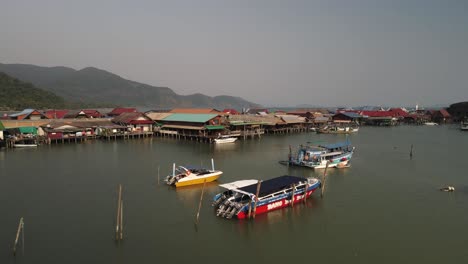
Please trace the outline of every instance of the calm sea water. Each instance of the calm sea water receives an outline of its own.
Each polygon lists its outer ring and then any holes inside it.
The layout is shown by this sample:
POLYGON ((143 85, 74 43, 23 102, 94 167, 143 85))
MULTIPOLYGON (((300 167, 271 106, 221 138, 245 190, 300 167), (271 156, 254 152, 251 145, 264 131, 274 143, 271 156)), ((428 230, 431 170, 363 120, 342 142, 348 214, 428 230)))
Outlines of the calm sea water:
POLYGON ((265 179, 286 174, 307 177, 320 177, 322 172, 303 168, 289 168, 277 162, 287 157, 289 145, 295 146, 307 142, 336 142, 346 139, 340 135, 319 135, 311 133, 271 136, 219 146, 196 142, 157 138, 145 140, 110 141, 91 141, 81 144, 42 146, 36 149, 18 149, 0 152, 0 263, 179 263, 196 261, 206 263, 283 263, 321 261, 327 263, 468 263, 468 176, 467 169, 468 133, 464 133, 455 126, 426 127, 401 126, 390 128, 362 127, 358 134, 349 137, 356 150, 350 169, 329 169, 324 199, 317 191, 307 203, 257 216, 254 221, 228 220, 216 217, 211 204, 212 197, 221 190, 216 183, 206 185, 198 229, 193 226, 201 192, 201 186, 177 189, 164 186, 162 178, 171 172, 172 163, 209 166, 212 156, 215 161, 215 167, 225 172, 218 182, 223 183, 243 179, 265 179), (123 183, 124 217, 124 241, 118 244, 113 240, 115 227, 117 190, 118 183, 123 183), (25 242, 14 258, 11 252, 20 216, 25 218, 25 242), (440 192, 439 188, 448 184, 455 186, 456 193, 440 192), (411 144, 415 145, 413 159, 408 158, 411 144), (157 184, 158 166, 161 174, 161 185, 157 184))

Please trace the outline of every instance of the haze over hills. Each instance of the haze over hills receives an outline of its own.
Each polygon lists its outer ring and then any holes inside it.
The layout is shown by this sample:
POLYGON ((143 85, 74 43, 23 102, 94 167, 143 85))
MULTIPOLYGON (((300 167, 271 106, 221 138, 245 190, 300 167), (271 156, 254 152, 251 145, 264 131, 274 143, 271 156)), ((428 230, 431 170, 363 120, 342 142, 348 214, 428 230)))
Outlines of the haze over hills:
POLYGON ((46 67, 24 64, 4 64, 0 63, 0 71, 26 82, 30 82, 41 89, 49 91, 70 101, 86 104, 95 104, 129 106, 153 108, 194 107, 233 108, 242 109, 240 108, 259 107, 259 105, 245 100, 239 97, 228 96, 224 95, 212 97, 201 94, 183 95, 178 95, 168 87, 157 87, 125 79, 115 74, 99 69, 93 67, 89 67, 79 70, 66 67, 46 67))
POLYGON ((4 73, 0 72, 0 110, 21 110, 27 108, 35 108, 39 109, 50 108, 63 108, 67 106, 67 104, 64 99, 50 92, 35 87, 32 84, 23 82, 4 73))

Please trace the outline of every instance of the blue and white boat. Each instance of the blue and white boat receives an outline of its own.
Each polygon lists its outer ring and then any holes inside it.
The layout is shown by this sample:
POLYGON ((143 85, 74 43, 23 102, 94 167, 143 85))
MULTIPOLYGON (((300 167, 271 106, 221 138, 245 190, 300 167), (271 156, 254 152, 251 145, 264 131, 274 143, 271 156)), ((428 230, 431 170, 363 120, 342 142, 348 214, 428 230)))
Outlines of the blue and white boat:
POLYGON ((302 145, 293 154, 291 148, 288 157, 288 161, 280 161, 280 163, 287 165, 308 167, 316 169, 320 169, 328 167, 335 167, 339 168, 348 167, 353 154, 356 147, 351 147, 350 141, 341 142, 332 144, 310 145, 302 145))

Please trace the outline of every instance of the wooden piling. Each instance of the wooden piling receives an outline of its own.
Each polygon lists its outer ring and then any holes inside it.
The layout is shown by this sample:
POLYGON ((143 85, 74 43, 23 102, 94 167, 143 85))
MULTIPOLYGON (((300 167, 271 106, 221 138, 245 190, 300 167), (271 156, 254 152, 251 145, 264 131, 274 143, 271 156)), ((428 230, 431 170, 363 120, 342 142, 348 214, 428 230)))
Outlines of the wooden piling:
POLYGON ((303 199, 304 203, 306 203, 307 197, 307 192, 309 185, 308 180, 305 186, 304 193, 304 198, 303 199))
POLYGON ((122 186, 123 185, 119 184, 118 202, 117 213, 116 230, 116 240, 118 241, 120 236, 119 231, 121 224, 120 226, 121 215, 120 217, 121 211, 121 204, 122 206, 121 200, 122 190, 122 186))
POLYGON ((329 161, 327 161, 323 176, 322 182, 321 193, 321 197, 322 199, 324 194, 325 188, 326 176, 327 168, 328 170, 329 161))
POLYGON ((158 185, 160 185, 160 165, 158 165, 158 185))
POLYGON ((121 200, 120 211, 120 240, 123 240, 123 199, 121 200))
MULTIPOLYGON (((20 232, 21 232, 23 228, 24 229, 24 224, 23 217, 21 217, 20 220, 17 231, 16 238, 14 244, 13 250, 13 254, 16 255, 16 250, 19 238, 20 232)), ((23 241, 23 245, 24 243, 24 230, 23 231, 23 235, 22 237, 23 241)))
POLYGON ((252 198, 249 203, 248 214, 247 218, 249 219, 251 217, 252 209, 252 198))
POLYGON ((295 189, 295 184, 292 185, 292 190, 291 203, 291 207, 295 206, 294 205, 294 201, 295 189))
POLYGON ((257 204, 258 202, 258 198, 259 194, 262 181, 263 180, 259 180, 257 184, 257 189, 256 193, 254 206, 253 210, 253 214, 252 216, 255 220, 256 210, 257 204))
POLYGON ((201 194, 198 208, 196 219, 196 225, 198 225, 199 221, 199 216, 201 208, 203 196, 204 195, 204 191, 206 183, 206 179, 205 178, 203 185, 201 194))

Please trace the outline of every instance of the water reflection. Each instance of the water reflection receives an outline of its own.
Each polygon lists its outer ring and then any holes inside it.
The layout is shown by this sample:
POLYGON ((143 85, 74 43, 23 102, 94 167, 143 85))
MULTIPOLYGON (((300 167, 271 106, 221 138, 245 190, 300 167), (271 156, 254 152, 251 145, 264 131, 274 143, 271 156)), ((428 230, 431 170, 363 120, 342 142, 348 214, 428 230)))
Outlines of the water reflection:
MULTIPOLYGON (((185 206, 192 207, 195 203, 199 201, 203 187, 203 184, 194 185, 174 188, 170 187, 175 190, 177 197, 185 206)), ((219 182, 215 181, 211 182, 205 184, 205 187, 203 200, 211 202, 212 194, 219 191, 219 182)))

